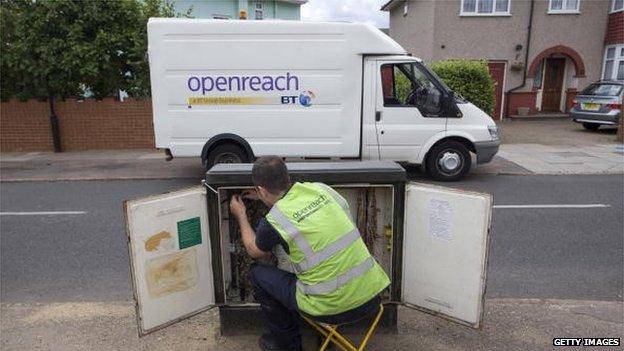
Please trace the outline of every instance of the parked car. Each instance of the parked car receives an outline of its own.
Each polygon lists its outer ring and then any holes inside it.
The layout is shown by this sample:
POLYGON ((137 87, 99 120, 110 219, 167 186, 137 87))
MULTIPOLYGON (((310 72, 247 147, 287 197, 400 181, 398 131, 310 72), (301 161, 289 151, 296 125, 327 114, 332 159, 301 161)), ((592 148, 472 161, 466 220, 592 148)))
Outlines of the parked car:
POLYGON ((573 106, 570 112, 570 116, 574 122, 581 123, 585 129, 596 130, 602 125, 610 125, 617 126, 621 114, 624 86, 624 82, 614 81, 598 81, 590 85, 581 92, 573 101, 573 106))

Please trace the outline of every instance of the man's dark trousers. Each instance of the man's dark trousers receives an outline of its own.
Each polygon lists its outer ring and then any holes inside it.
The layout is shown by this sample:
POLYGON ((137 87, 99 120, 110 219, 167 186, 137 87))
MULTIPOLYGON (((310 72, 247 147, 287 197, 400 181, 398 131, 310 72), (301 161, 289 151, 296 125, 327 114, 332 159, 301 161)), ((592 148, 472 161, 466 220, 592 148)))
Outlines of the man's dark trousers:
MULTIPOLYGON (((280 270, 273 266, 255 265, 250 272, 250 278, 254 291, 254 297, 261 306, 262 313, 271 334, 284 349, 299 349, 301 342, 301 338, 299 330, 299 312, 296 300, 296 286, 297 278, 295 274, 280 270)), ((379 305, 381 299, 377 296, 368 302, 354 309, 336 315, 319 317, 312 317, 317 321, 330 324, 341 324, 355 321, 375 312, 379 305)))

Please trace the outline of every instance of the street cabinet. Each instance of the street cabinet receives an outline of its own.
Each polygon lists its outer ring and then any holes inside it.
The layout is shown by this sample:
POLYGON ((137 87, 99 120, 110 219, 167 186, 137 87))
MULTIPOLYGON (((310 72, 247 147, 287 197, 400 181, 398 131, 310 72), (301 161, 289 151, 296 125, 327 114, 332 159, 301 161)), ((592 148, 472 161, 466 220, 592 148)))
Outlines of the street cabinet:
MULTIPOLYGON (((435 185, 407 181, 405 170, 394 162, 328 162, 324 163, 287 163, 292 182, 321 182, 331 186, 347 199, 352 219, 358 227, 366 245, 391 279, 391 285, 381 295, 387 305, 386 319, 396 324, 397 304, 409 307, 476 328, 481 325, 485 289, 492 203, 491 195, 435 185)), ((252 187, 251 164, 218 164, 208 171, 201 185, 168 193, 130 200, 124 203, 133 289, 140 335, 144 335, 211 308, 219 307, 222 332, 226 333, 237 318, 244 323, 259 323, 257 318, 249 318, 260 311, 250 290, 245 273, 252 264, 241 245, 236 221, 229 214, 229 197, 252 187)), ((247 207, 252 223, 269 210, 259 201, 249 200, 247 207)), ((284 269, 288 262, 277 259, 263 264, 274 264, 284 269)))

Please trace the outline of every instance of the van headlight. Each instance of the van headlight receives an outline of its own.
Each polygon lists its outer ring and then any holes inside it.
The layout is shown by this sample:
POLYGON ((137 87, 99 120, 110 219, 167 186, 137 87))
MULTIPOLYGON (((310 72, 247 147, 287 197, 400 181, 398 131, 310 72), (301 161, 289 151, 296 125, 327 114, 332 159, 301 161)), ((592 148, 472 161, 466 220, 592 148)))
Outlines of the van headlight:
POLYGON ((492 140, 498 140, 499 138, 499 132, 497 124, 492 126, 488 126, 488 130, 490 134, 492 140))

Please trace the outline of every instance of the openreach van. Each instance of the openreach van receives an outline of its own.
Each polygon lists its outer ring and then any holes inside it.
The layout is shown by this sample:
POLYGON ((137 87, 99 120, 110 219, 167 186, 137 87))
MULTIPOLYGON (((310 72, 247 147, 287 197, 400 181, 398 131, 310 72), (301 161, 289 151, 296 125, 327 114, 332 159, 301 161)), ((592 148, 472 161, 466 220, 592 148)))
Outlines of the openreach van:
POLYGON ((490 162, 500 145, 496 124, 487 114, 455 94, 416 57, 409 56, 401 46, 379 30, 367 24, 333 22, 263 21, 191 19, 150 19, 148 26, 149 52, 156 148, 163 148, 169 157, 201 156, 205 169, 217 163, 249 162, 262 155, 276 155, 289 159, 333 160, 338 159, 369 160, 391 160, 424 166, 428 174, 438 180, 458 180, 467 174, 471 165, 471 153, 476 154, 477 163, 490 162))

